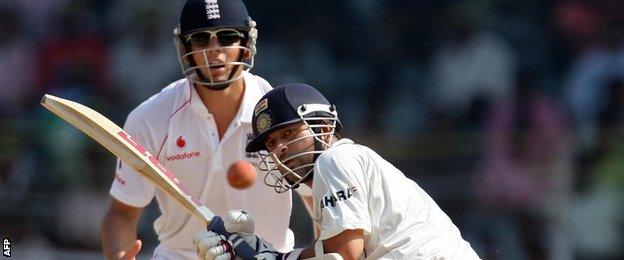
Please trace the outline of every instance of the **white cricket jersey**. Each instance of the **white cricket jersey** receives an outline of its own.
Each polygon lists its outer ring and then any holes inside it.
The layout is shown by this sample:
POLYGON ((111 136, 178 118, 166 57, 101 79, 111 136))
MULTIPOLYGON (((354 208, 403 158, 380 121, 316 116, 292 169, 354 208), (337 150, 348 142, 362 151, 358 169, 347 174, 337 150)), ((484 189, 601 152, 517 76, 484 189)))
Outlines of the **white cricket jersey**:
POLYGON ((362 229, 364 233, 364 244, 365 259, 480 259, 468 243, 462 238, 459 230, 426 192, 391 164, 367 147, 355 144, 350 139, 341 139, 335 143, 316 160, 312 189, 315 205, 313 221, 321 228, 320 239, 325 240, 335 236, 347 229, 362 229))
MULTIPOLYGON (((222 216, 232 209, 243 209, 251 214, 255 222, 256 233, 273 244, 276 249, 284 251, 291 250, 294 243, 294 236, 288 228, 292 205, 290 192, 278 194, 260 181, 244 191, 231 188, 226 179, 226 174, 230 165, 240 159, 257 165, 257 153, 245 153, 245 148, 252 135, 251 119, 256 102, 271 89, 270 84, 260 77, 244 72, 245 89, 242 103, 237 115, 220 141, 215 121, 195 90, 185 78, 174 82, 141 104, 129 114, 124 129, 158 158, 188 189, 192 195, 198 198, 216 214, 222 216)), ((193 259, 197 258, 191 239, 205 227, 174 200, 125 164, 118 162, 114 181, 110 193, 113 197, 126 204, 136 207, 145 207, 156 196, 162 215, 154 222, 154 228, 161 242, 155 252, 156 259, 193 259)))

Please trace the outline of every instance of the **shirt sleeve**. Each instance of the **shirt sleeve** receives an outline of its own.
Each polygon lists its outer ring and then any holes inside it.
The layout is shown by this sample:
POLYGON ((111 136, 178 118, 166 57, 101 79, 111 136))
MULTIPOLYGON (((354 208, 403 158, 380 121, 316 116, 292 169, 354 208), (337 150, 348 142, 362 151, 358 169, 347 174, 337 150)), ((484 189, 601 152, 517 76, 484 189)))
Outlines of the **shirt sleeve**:
MULTIPOLYGON (((135 207, 144 207, 148 205, 155 195, 156 187, 150 182, 143 177, 130 166, 118 159, 117 160, 115 177, 109 193, 114 198, 128 205, 135 207)), ((145 119, 140 116, 136 110, 129 115, 124 127, 126 132, 153 154, 155 149, 149 145, 148 126, 145 119)))
POLYGON ((335 236, 347 229, 362 229, 366 235, 371 233, 371 220, 368 208, 368 188, 364 179, 365 170, 364 166, 357 156, 352 154, 344 154, 340 156, 320 156, 317 162, 313 184, 313 195, 315 199, 315 206, 320 214, 320 224, 321 230, 320 239, 324 240, 335 236))

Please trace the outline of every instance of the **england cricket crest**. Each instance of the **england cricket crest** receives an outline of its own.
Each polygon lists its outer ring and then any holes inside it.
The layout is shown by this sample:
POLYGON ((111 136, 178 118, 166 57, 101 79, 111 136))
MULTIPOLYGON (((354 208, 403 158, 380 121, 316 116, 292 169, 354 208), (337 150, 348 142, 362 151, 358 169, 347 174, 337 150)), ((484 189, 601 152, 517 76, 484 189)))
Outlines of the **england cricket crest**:
POLYGON ((217 0, 205 0, 206 6, 206 12, 207 18, 208 20, 215 19, 219 19, 220 17, 219 6, 217 0))

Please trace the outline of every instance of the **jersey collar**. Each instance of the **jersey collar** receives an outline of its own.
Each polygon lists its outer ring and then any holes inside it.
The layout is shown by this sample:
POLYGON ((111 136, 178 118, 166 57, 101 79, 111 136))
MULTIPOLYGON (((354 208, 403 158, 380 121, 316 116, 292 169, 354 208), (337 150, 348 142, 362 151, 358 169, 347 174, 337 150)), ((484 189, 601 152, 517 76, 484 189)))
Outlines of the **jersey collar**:
POLYGON ((355 144, 353 143, 355 142, 350 139, 346 138, 342 138, 336 141, 331 144, 330 148, 336 147, 340 145, 347 144, 355 144))
POLYGON ((251 123, 252 121, 253 111, 258 101, 263 95, 259 81, 254 78, 255 76, 250 73, 246 71, 243 71, 243 77, 245 85, 245 90, 243 95, 243 99, 241 103, 241 108, 239 109, 239 113, 237 113, 238 121, 241 123, 251 123))
MULTIPOLYGON (((258 80, 255 80, 254 75, 248 72, 243 71, 243 77, 245 88, 242 101, 240 106, 234 119, 234 121, 240 124, 245 123, 251 124, 252 120, 253 111, 257 101, 261 98, 263 94, 259 85, 258 80)), ((187 84, 189 84, 190 96, 191 96, 190 101, 192 106, 194 110, 202 114, 208 114, 210 113, 206 107, 203 104, 197 92, 193 86, 191 82, 187 81, 187 84)))

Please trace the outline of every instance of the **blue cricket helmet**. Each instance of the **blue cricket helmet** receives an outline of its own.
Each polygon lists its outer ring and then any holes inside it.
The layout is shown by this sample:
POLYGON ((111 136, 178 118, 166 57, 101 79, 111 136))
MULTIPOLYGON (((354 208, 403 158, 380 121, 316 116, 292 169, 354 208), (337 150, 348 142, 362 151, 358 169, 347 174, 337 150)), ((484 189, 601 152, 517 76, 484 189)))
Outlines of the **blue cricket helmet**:
POLYGON ((244 71, 249 71, 254 65, 254 58, 257 51, 256 45, 258 34, 256 27, 256 22, 250 17, 246 7, 242 0, 187 0, 182 10, 179 24, 174 31, 174 38, 183 74, 192 82, 206 87, 211 89, 220 90, 227 88, 231 83, 243 77, 243 73, 237 73, 240 66, 244 71), (224 64, 233 66, 226 80, 215 80, 209 75, 202 74, 201 70, 213 66, 219 66, 223 64, 216 64, 210 65, 209 61, 205 58, 205 65, 198 65, 193 59, 193 54, 198 53, 204 53, 204 58, 209 50, 205 48, 197 50, 193 50, 187 40, 195 33, 199 33, 205 30, 220 30, 222 29, 230 29, 240 31, 244 36, 240 46, 222 46, 211 49, 222 51, 229 49, 240 49, 242 53, 236 60, 226 60, 224 64))
POLYGON ((247 31, 250 29, 249 21, 251 20, 246 7, 242 0, 188 0, 183 7, 180 18, 180 35, 185 35, 198 30, 202 30, 210 28, 224 28, 239 29, 247 31))
POLYGON ((252 121, 253 139, 246 147, 246 152, 256 152, 262 150, 266 150, 264 143, 264 139, 270 134, 283 126, 301 121, 329 119, 335 122, 335 131, 338 132, 343 128, 337 116, 336 108, 317 90, 313 87, 309 85, 301 83, 293 83, 279 86, 268 92, 262 97, 255 107, 252 121))

